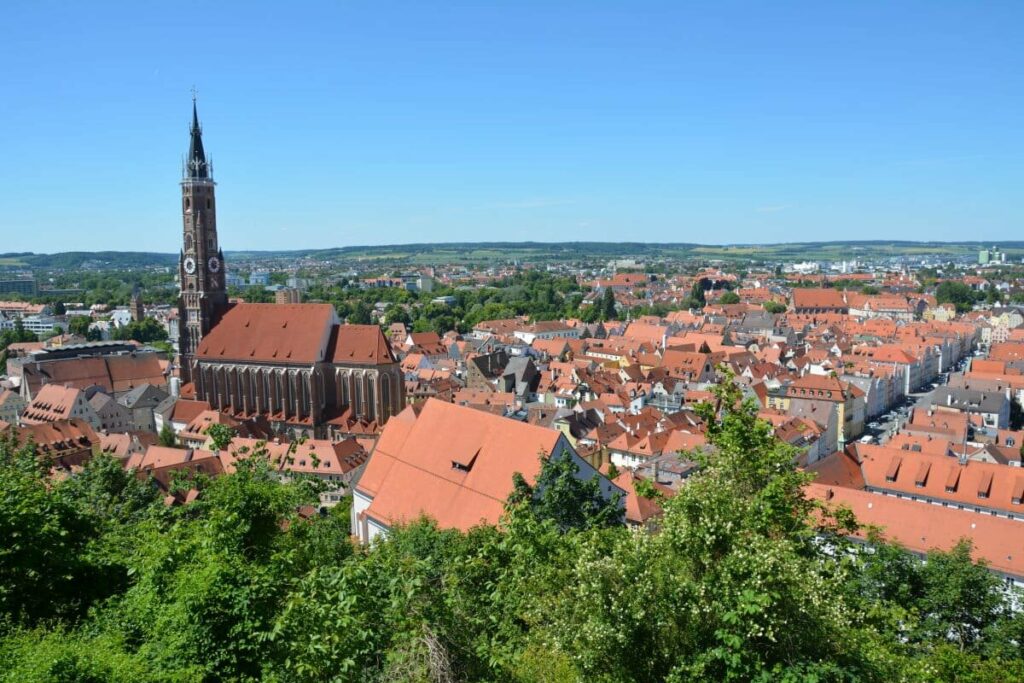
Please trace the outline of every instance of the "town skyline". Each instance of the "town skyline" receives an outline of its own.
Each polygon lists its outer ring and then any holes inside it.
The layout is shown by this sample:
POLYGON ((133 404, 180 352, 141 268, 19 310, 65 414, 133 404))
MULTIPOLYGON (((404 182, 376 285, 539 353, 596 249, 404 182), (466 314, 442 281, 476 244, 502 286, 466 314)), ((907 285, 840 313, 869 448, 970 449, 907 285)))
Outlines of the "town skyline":
POLYGON ((784 3, 548 0, 363 3, 327 1, 41 3, 5 7, 10 27, 0 45, 0 203, 0 681, 546 682, 713 681, 1024 682, 1024 165, 1023 2, 784 3))

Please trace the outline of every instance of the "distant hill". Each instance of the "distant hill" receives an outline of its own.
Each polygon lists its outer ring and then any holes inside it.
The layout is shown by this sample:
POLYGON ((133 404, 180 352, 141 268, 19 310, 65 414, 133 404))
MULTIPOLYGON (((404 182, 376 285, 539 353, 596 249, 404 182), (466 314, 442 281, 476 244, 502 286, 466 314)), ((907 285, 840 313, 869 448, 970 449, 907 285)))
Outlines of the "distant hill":
POLYGON ((18 253, 0 254, 0 266, 32 268, 33 269, 79 269, 86 268, 109 269, 125 269, 155 266, 172 266, 177 264, 179 254, 166 254, 147 252, 133 252, 101 251, 99 252, 63 252, 52 254, 18 253))
MULTIPOLYGON (((896 240, 868 240, 864 241, 830 241, 797 243, 708 245, 692 243, 596 242, 508 242, 430 243, 272 251, 248 250, 226 252, 228 262, 310 258, 326 260, 347 259, 381 259, 404 260, 419 264, 443 262, 481 262, 519 260, 553 260, 585 257, 610 258, 627 256, 653 258, 697 258, 713 260, 840 260, 854 258, 880 258, 888 256, 934 256, 947 257, 968 256, 984 247, 996 245, 1016 261, 1024 255, 1024 242, 920 242, 896 240)), ((0 254, 0 268, 63 269, 126 269, 177 265, 178 253, 100 251, 96 252, 64 252, 52 254, 20 253, 0 254)))

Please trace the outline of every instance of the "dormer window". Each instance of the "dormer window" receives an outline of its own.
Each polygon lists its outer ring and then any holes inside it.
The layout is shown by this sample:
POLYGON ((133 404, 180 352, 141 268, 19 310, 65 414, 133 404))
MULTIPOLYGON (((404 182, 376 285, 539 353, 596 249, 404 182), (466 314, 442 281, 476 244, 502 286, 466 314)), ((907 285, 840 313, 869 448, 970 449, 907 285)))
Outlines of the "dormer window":
POLYGON ((471 454, 468 453, 461 456, 455 456, 452 460, 452 469, 462 472, 468 472, 471 470, 480 451, 479 448, 471 454))
POLYGON ((894 456, 891 460, 886 472, 885 478, 887 482, 895 482, 897 478, 902 460, 902 456, 894 456))
POLYGON ((993 472, 985 472, 982 476, 979 483, 977 494, 979 498, 985 499, 989 498, 989 494, 993 477, 993 472))

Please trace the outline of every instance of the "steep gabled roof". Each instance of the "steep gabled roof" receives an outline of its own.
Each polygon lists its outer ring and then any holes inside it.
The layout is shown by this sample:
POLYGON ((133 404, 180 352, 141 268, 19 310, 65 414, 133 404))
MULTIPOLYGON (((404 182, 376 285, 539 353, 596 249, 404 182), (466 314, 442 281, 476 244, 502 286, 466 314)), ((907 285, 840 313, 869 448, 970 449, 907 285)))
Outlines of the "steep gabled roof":
POLYGON ((40 388, 37 394, 24 410, 21 419, 24 424, 35 424, 69 419, 81 393, 80 389, 54 384, 47 384, 40 388))
POLYGON ((513 485, 513 474, 518 471, 531 483, 540 471, 540 454, 550 455, 561 437, 559 432, 429 398, 425 403, 418 417, 408 409, 388 422, 356 488, 374 499, 366 513, 387 525, 412 521, 424 514, 436 520, 442 528, 468 529, 479 523, 497 523, 513 485))
POLYGON ((380 327, 376 325, 363 325, 348 324, 336 326, 331 337, 331 341, 328 351, 328 358, 332 363, 341 364, 374 365, 382 365, 396 362, 390 346, 380 327))
POLYGON ((197 358, 210 361, 266 362, 281 364, 308 364, 324 360, 333 327, 338 321, 332 304, 235 304, 202 340, 196 352, 197 358))

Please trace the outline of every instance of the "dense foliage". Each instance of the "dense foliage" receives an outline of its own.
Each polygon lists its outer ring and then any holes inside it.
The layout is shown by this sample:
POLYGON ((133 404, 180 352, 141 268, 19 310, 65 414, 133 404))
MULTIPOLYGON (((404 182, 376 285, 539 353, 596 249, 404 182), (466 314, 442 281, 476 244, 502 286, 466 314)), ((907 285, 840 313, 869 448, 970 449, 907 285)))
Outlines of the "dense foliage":
MULTIPOLYGON (((439 529, 426 520, 396 530, 369 551, 351 545, 345 504, 322 516, 298 514, 303 504, 314 502, 318 487, 303 478, 282 484, 258 452, 241 461, 237 473, 203 483, 200 497, 187 506, 166 509, 150 484, 127 475, 109 458, 97 457, 79 474, 49 485, 33 450, 0 443, 0 679, 12 681, 850 681, 1024 681, 1024 619, 1011 611, 999 579, 971 562, 967 544, 921 561, 879 541, 869 554, 842 540, 855 523, 848 514, 825 515, 801 493, 806 477, 791 466, 792 451, 772 438, 768 429, 728 386, 720 398, 729 409, 718 420, 705 408, 716 450, 676 497, 666 500, 659 533, 647 534, 604 524, 560 524, 558 500, 571 507, 581 500, 579 489, 560 492, 539 509, 531 496, 513 497, 500 528, 483 526, 467 534, 439 529)), ((554 483, 566 473, 553 467, 548 474, 554 483)))
POLYGON ((304 297, 305 301, 325 301, 334 304, 339 316, 351 323, 370 323, 373 306, 383 304, 385 322, 403 322, 416 332, 435 331, 441 334, 450 330, 468 331, 476 324, 484 320, 503 319, 524 315, 536 320, 551 320, 566 317, 583 317, 587 319, 609 319, 615 317, 613 300, 610 315, 605 304, 597 307, 581 305, 585 293, 573 279, 555 276, 538 270, 527 270, 495 282, 492 286, 477 288, 438 287, 430 292, 413 293, 401 287, 379 288, 363 288, 347 282, 329 286, 321 284, 310 288, 304 297), (434 300, 447 296, 454 297, 454 303, 441 303, 434 300))
POLYGON ((114 330, 113 338, 119 340, 132 340, 145 343, 164 341, 168 338, 167 329, 153 318, 145 318, 138 321, 132 321, 125 325, 114 330))
POLYGON ((945 281, 938 284, 935 292, 936 300, 939 304, 948 303, 953 303, 959 313, 970 311, 976 301, 984 299, 984 295, 979 295, 967 285, 961 282, 953 281, 945 281))
POLYGON ((16 343, 33 342, 38 341, 37 335, 26 329, 20 319, 15 319, 14 326, 10 329, 3 330, 0 334, 0 365, 2 367, 6 365, 7 355, 7 347, 12 344, 16 343))

